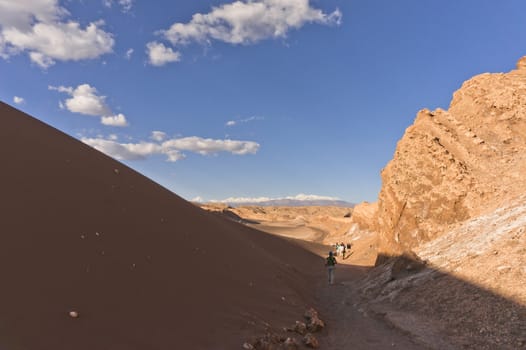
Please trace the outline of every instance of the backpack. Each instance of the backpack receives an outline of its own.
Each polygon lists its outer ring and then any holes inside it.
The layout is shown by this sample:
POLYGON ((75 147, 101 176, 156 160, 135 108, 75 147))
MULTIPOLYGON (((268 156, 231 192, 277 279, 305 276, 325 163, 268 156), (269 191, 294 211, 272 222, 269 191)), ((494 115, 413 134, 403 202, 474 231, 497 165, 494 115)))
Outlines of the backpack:
POLYGON ((336 260, 334 256, 330 256, 325 260, 327 260, 326 264, 328 265, 326 266, 334 266, 336 264, 336 260))

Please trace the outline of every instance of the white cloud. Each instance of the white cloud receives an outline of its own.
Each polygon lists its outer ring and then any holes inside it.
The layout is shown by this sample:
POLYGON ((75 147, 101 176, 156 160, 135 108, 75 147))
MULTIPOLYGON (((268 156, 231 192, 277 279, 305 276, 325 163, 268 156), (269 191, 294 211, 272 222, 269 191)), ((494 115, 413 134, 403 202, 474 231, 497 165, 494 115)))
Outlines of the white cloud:
POLYGON ((61 109, 65 108, 71 112, 76 113, 93 116, 97 116, 101 117, 101 123, 105 125, 123 127, 128 125, 125 115, 121 113, 114 115, 105 102, 106 96, 99 95, 97 89, 87 84, 81 84, 75 88, 60 86, 59 87, 49 86, 48 88, 62 93, 66 93, 72 97, 67 99, 64 102, 60 101, 59 105, 61 109))
POLYGON ((213 139, 205 139, 195 136, 191 137, 188 137, 164 141, 162 146, 182 150, 186 150, 205 155, 213 154, 224 151, 239 155, 254 154, 258 151, 260 145, 256 142, 244 141, 238 141, 227 139, 223 140, 213 139))
POLYGON ((0 3, 0 23, 2 27, 15 27, 24 30, 29 30, 34 22, 55 22, 69 13, 66 10, 58 5, 58 0, 26 0, 18 1, 2 0, 0 3))
POLYGON ((6 44, 2 34, 0 30, 0 58, 7 59, 9 58, 9 55, 6 48, 6 44))
POLYGON ((200 196, 196 196, 198 197, 193 197, 195 198, 191 199, 191 202, 195 202, 200 203, 204 202, 204 199, 200 196))
POLYGON ((21 97, 17 96, 14 96, 13 101, 16 104, 21 104, 25 102, 25 99, 21 97))
POLYGON ((55 64, 55 61, 51 58, 39 52, 30 52, 29 55, 31 61, 35 63, 41 67, 45 69, 55 64))
POLYGON ((103 5, 108 8, 111 8, 114 2, 116 2, 122 7, 122 11, 125 12, 129 12, 131 9, 133 5, 133 0, 103 0, 103 5))
POLYGON ((144 159, 145 155, 136 147, 133 151, 129 144, 121 144, 113 140, 109 140, 100 138, 81 138, 81 141, 104 153, 109 155, 117 159, 122 160, 131 160, 144 159))
POLYGON ((262 117, 253 116, 248 118, 237 120, 231 120, 226 123, 226 126, 234 126, 241 123, 245 123, 257 120, 264 120, 264 118, 262 117))
POLYGON ((325 14, 322 10, 311 7, 308 0, 240 0, 213 8, 210 12, 205 14, 197 13, 193 15, 191 21, 187 23, 175 23, 167 30, 162 32, 165 38, 176 46, 188 44, 192 42, 205 43, 215 40, 233 44, 251 44, 265 39, 286 37, 289 30, 300 28, 307 23, 316 23, 328 25, 340 25, 342 14, 338 9, 329 14, 325 14))
POLYGON ((77 113, 94 116, 107 116, 112 114, 105 102, 106 96, 99 96, 96 88, 92 87, 88 84, 82 84, 74 88, 61 86, 57 87, 49 86, 49 90, 54 90, 72 95, 72 97, 65 100, 65 105, 68 110, 74 113, 77 113))
POLYGON ((118 1, 122 8, 124 12, 129 12, 131 9, 133 5, 133 0, 120 0, 118 1))
POLYGON ((131 59, 132 53, 133 55, 134 50, 135 49, 131 48, 127 50, 125 55, 126 59, 129 59, 127 60, 131 59))
POLYGON ((162 66, 166 64, 166 63, 175 62, 179 61, 181 56, 179 52, 174 52, 172 48, 166 47, 164 44, 156 42, 149 42, 147 45, 147 52, 149 59, 149 63, 154 66, 162 66))
POLYGON ((58 0, 34 0, 14 1, 0 0, 0 56, 6 58, 21 52, 27 52, 31 60, 42 68, 47 68, 54 64, 56 60, 63 61, 75 61, 95 58, 112 51, 114 43, 113 35, 100 28, 105 24, 101 21, 93 22, 82 28, 78 22, 62 20, 69 14, 67 10, 59 6, 58 0))
POLYGON ((163 141, 166 137, 167 136, 165 132, 159 131, 152 131, 151 136, 150 138, 154 140, 159 142, 163 141))
POLYGON ((101 119, 101 123, 104 125, 120 127, 124 127, 128 126, 128 123, 125 116, 123 114, 119 113, 119 114, 111 116, 102 116, 101 119))
POLYGON ((99 137, 95 138, 80 138, 83 142, 109 155, 121 160, 129 160, 144 159, 150 156, 159 155, 165 155, 168 162, 174 162, 186 157, 181 151, 188 151, 204 155, 216 154, 222 152, 226 152, 238 155, 255 154, 259 148, 259 144, 249 141, 207 139, 195 137, 190 137, 154 142, 147 142, 143 141, 136 143, 119 143, 110 138, 107 139, 99 137))

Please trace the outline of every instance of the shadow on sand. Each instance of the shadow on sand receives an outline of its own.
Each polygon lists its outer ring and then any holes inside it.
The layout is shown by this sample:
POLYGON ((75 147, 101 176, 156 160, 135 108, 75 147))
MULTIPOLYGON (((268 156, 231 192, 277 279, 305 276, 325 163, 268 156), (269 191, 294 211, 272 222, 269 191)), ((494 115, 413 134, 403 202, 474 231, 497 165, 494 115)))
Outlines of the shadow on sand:
POLYGON ((235 222, 236 222, 247 225, 248 224, 260 224, 260 222, 253 220, 243 218, 240 216, 236 214, 227 208, 222 210, 223 211, 216 213, 227 218, 235 222))
POLYGON ((413 256, 404 255, 399 257, 379 256, 377 267, 368 267, 349 265, 339 265, 336 274, 337 286, 322 286, 320 294, 324 299, 340 298, 324 304, 328 322, 328 330, 322 337, 321 343, 331 348, 354 345, 354 348, 373 349, 382 349, 386 342, 378 337, 389 337, 388 343, 397 345, 400 349, 402 339, 384 329, 373 331, 363 328, 359 323, 370 317, 384 324, 380 328, 387 326, 408 338, 416 347, 406 344, 402 346, 407 349, 418 348, 441 349, 526 349, 526 307, 522 304, 499 295, 485 288, 438 270, 413 256), (361 319, 353 314, 357 312, 366 318, 361 319))

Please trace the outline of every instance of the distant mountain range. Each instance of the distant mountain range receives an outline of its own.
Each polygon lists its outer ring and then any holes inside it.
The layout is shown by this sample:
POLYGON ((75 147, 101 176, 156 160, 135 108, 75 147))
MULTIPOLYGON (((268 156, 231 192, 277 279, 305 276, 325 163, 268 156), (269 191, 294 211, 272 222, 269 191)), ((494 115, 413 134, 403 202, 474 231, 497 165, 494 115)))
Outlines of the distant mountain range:
POLYGON ((231 202, 225 201, 221 203, 234 207, 247 206, 288 206, 292 207, 301 206, 327 206, 344 207, 351 208, 355 206, 355 204, 341 200, 308 199, 268 199, 270 200, 263 201, 231 202))

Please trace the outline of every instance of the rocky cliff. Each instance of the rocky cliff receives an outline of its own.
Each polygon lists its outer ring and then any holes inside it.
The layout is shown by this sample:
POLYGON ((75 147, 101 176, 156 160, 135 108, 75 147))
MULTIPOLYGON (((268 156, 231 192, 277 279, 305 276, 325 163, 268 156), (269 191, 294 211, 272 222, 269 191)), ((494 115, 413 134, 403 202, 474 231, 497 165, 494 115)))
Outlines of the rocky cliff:
POLYGON ((459 223, 503 205, 506 201, 523 193, 526 188, 526 177, 521 175, 526 172, 526 56, 517 63, 517 69, 507 73, 481 74, 465 82, 459 90, 455 92, 448 111, 438 109, 434 111, 424 110, 419 112, 413 125, 408 128, 398 144, 393 158, 382 172, 382 187, 378 200, 378 213, 374 224, 379 236, 379 253, 392 255, 407 251, 439 236, 459 223))

